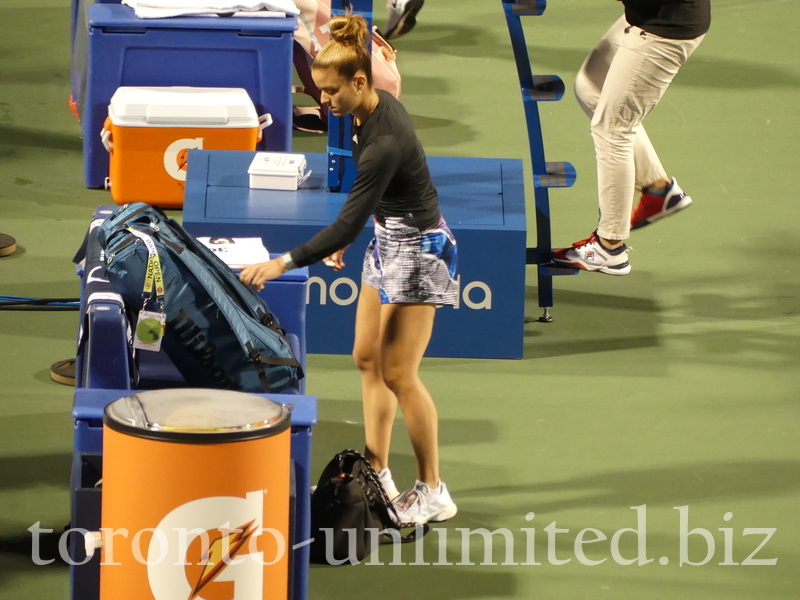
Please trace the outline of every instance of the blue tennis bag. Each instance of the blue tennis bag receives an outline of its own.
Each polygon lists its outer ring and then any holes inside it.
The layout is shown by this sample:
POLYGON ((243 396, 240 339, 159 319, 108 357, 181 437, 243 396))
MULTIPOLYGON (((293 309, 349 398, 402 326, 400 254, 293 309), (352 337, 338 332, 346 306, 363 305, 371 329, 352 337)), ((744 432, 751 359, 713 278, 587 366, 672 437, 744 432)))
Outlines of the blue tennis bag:
POLYGON ((163 313, 166 319, 161 347, 190 386, 260 393, 265 392, 278 393, 304 374, 278 321, 265 302, 238 280, 229 267, 160 209, 144 203, 133 203, 123 206, 101 224, 98 231, 98 240, 105 253, 107 277, 124 300, 130 323, 135 323, 142 309, 163 313), (164 286, 158 285, 151 295, 143 292, 148 278, 152 281, 152 256, 156 251, 164 286))

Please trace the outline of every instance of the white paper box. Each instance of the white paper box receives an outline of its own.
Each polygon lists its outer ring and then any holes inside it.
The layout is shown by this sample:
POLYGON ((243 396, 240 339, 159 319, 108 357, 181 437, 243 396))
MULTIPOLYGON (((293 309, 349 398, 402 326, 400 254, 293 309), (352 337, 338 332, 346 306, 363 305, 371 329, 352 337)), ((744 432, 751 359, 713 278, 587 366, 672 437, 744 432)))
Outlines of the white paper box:
POLYGON ((250 187, 258 189, 287 190, 292 191, 298 189, 311 173, 311 171, 306 171, 306 160, 303 154, 259 152, 254 158, 248 170, 250 187))

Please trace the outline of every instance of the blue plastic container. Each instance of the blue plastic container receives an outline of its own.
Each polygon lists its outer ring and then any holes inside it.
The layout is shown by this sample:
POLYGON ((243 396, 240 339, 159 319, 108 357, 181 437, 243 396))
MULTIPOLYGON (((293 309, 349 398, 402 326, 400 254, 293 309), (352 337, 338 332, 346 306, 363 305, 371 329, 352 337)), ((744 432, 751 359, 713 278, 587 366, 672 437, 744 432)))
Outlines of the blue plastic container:
MULTIPOLYGON (((249 93, 258 114, 271 113, 274 123, 264 131, 264 137, 258 148, 263 150, 288 151, 291 147, 292 100, 291 93, 293 31, 297 28, 296 18, 240 18, 196 17, 161 19, 138 19, 130 7, 116 4, 91 4, 88 9, 85 89, 81 89, 81 75, 73 74, 79 88, 72 95, 78 100, 83 132, 85 183, 88 188, 102 188, 108 175, 108 154, 101 142, 100 135, 112 95, 118 86, 183 86, 243 88, 249 93)), ((80 69, 80 44, 76 44, 73 69, 80 69)))

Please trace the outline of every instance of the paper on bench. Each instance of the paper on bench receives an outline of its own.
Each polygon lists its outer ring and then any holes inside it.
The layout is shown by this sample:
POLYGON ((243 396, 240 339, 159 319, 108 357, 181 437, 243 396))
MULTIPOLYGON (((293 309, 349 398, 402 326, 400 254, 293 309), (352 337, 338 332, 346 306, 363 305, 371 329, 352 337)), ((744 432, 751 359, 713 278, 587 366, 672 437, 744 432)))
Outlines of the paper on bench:
POLYGON ((269 254, 262 242, 261 238, 233 238, 211 237, 198 237, 197 240, 207 247, 230 267, 235 269, 270 260, 269 254))

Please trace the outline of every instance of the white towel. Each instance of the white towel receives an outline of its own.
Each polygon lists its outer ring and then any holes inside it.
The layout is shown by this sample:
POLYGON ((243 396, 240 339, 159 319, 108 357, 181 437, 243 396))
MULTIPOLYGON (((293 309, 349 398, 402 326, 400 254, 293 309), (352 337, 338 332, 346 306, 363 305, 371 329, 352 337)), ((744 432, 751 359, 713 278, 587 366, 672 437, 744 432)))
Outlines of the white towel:
POLYGON ((135 9, 139 7, 190 11, 198 11, 202 13, 212 12, 217 13, 230 13, 242 11, 251 12, 264 10, 284 13, 295 16, 301 14, 292 0, 124 0, 124 2, 135 9))
POLYGON ((143 19, 152 19, 176 17, 218 17, 221 12, 226 16, 241 17, 284 18, 287 16, 285 12, 267 11, 262 10, 250 12, 246 11, 237 11, 232 13, 215 9, 177 8, 155 8, 138 6, 134 10, 137 17, 143 19))

